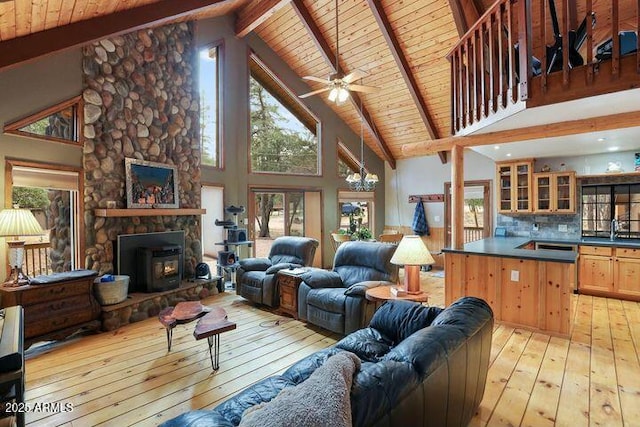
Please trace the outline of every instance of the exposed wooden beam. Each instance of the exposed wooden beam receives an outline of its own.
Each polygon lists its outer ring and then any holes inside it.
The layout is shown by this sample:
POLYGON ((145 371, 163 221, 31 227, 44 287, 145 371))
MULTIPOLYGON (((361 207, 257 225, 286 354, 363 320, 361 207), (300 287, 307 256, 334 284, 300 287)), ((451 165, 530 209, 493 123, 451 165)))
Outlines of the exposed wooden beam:
MULTIPOLYGON (((291 3, 298 16, 303 24, 307 29, 312 39, 318 48, 321 54, 334 73, 344 75, 348 74, 344 68, 339 63, 335 65, 335 55, 334 53, 307 9, 302 0, 291 0, 291 3)), ((359 113, 365 124, 373 136, 376 143, 383 155, 383 159, 388 162, 392 169, 396 170, 396 161, 383 138, 379 133, 370 115, 367 110, 363 105, 361 99, 357 93, 351 91, 349 99, 359 113)))
POLYGON ((421 118, 426 127, 431 139, 438 139, 439 137, 437 130, 429 114, 426 102, 420 91, 416 80, 411 70, 410 66, 397 38, 386 14, 379 0, 368 0, 368 3, 378 24, 380 30, 390 50, 413 99, 418 109, 421 118))
MULTIPOLYGON (((386 14, 379 0, 368 0, 368 4, 378 24, 380 30, 389 48, 414 102, 418 110, 420 116, 432 140, 438 139, 439 135, 428 111, 427 103, 421 93, 414 75, 411 70, 410 66, 397 38, 386 14)), ((446 153, 439 153, 440 158, 443 163, 446 163, 446 153)))
POLYGON ((76 22, 5 41, 0 43, 0 70, 56 52, 85 44, 108 37, 138 29, 162 24, 184 16, 204 11, 209 8, 225 0, 163 0, 161 1, 106 15, 76 22))
POLYGON ((450 6, 459 37, 462 38, 467 32, 478 20, 482 14, 479 9, 478 6, 474 0, 449 0, 449 6, 450 6))
POLYGON ((462 249, 464 245, 464 147, 457 145, 453 145, 451 153, 452 155, 451 180, 451 246, 455 249, 462 249))
POLYGON ((406 144, 402 146, 403 155, 409 157, 432 155, 443 150, 451 150, 454 145, 459 145, 465 147, 499 144, 554 137, 633 127, 640 127, 640 112, 628 112, 618 114, 534 126, 475 135, 443 138, 435 141, 406 144))
POLYGON ((268 19, 280 9, 291 1, 289 0, 252 0, 239 10, 237 14, 237 18, 235 26, 235 32, 238 37, 244 37, 268 19))

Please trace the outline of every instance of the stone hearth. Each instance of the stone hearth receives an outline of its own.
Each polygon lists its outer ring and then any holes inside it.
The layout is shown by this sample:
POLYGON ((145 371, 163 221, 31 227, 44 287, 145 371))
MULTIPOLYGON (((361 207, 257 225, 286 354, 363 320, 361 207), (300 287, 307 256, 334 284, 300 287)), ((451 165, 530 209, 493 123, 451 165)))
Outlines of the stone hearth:
POLYGON ((103 331, 110 331, 115 330, 124 325, 144 320, 152 317, 156 317, 161 310, 169 306, 175 306, 178 302, 187 301, 196 301, 218 293, 219 291, 219 278, 209 280, 183 281, 178 289, 154 293, 133 293, 129 294, 126 300, 118 304, 102 306, 101 319, 102 326, 101 327, 103 331))

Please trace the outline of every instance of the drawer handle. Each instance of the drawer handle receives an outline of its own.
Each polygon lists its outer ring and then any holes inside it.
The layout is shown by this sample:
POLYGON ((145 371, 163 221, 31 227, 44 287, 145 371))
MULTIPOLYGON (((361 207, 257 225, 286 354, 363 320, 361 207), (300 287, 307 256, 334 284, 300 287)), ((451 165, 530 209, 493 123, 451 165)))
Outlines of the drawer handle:
POLYGON ((57 295, 63 293, 65 290, 64 286, 59 288, 55 289, 56 288, 52 289, 49 290, 50 294, 55 295, 57 295))

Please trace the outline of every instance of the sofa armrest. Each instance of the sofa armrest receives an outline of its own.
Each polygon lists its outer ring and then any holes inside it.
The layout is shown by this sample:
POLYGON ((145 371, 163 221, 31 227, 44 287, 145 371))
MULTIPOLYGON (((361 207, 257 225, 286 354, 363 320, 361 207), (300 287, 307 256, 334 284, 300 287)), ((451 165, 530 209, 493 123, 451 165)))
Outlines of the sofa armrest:
POLYGON ((291 269, 301 267, 303 266, 300 264, 285 262, 281 263, 279 263, 271 266, 266 270, 266 274, 275 274, 281 270, 286 269, 291 269))
POLYGON ((271 261, 267 258, 245 258, 238 261, 241 268, 245 271, 265 271, 272 266, 271 261))
POLYGON ((364 297, 368 289, 374 288, 380 286, 392 286, 396 284, 386 281, 364 281, 352 285, 345 290, 344 294, 348 296, 360 296, 364 297))
POLYGON ((309 271, 301 275, 302 281, 312 288, 335 288, 342 287, 343 283, 341 278, 338 273, 331 271, 324 270, 320 269, 310 269, 309 271))

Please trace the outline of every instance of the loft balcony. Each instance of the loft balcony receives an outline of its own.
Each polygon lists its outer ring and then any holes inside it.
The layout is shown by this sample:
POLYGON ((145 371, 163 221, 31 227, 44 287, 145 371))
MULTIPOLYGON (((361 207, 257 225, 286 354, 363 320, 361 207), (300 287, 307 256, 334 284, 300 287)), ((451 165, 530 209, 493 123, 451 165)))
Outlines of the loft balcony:
POLYGON ((639 3, 628 0, 607 0, 598 3, 598 9, 594 10, 593 0, 540 0, 498 0, 463 37, 448 55, 451 65, 451 81, 452 135, 459 136, 485 132, 499 121, 513 122, 500 127, 511 128, 518 125, 514 119, 527 110, 594 96, 615 93, 640 87, 640 58, 637 35, 640 24, 639 3))

